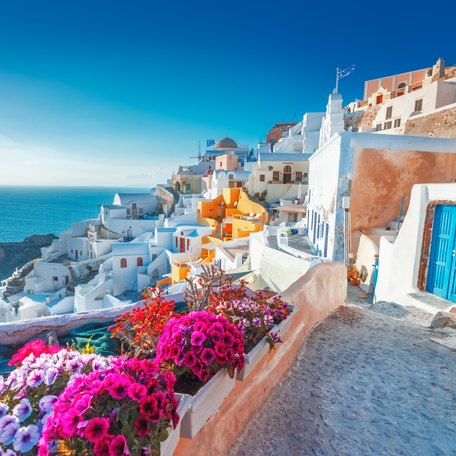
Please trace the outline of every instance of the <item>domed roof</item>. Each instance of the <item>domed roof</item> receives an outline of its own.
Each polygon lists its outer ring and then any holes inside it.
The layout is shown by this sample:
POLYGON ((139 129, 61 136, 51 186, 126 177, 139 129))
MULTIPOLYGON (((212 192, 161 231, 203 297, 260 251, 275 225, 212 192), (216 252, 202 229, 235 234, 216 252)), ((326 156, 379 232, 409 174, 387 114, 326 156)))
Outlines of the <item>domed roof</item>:
POLYGON ((237 143, 232 139, 227 137, 221 139, 216 143, 214 148, 217 150, 237 149, 238 147, 237 143))

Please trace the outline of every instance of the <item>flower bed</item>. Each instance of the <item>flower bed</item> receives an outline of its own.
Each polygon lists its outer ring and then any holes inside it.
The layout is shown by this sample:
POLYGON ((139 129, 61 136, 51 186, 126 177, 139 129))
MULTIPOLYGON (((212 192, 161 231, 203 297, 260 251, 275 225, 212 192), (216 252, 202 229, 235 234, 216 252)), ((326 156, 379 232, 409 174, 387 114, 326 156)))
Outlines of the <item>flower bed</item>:
MULTIPOLYGON (((254 369, 271 349, 270 342, 264 336, 252 350, 245 354, 245 364, 242 370, 237 373, 236 378, 237 380, 242 381, 246 380, 254 369)), ((296 308, 293 308, 292 312, 288 315, 286 319, 271 329, 272 333, 276 334, 282 338, 285 337, 292 323, 292 319, 296 313, 296 308)))
POLYGON ((189 303, 189 309, 204 309, 186 314, 175 314, 173 302, 167 301, 160 290, 150 289, 146 294, 146 306, 122 315, 111 328, 112 335, 124 342, 121 356, 107 358, 93 354, 81 354, 73 348, 49 347, 43 342, 34 342, 18 351, 13 361, 17 366, 5 382, 0 379, 0 455, 9 450, 8 456, 30 452, 42 456, 60 454, 71 456, 80 454, 107 455, 172 455, 180 436, 192 439, 217 411, 236 384, 236 378, 244 380, 268 351, 287 334, 294 309, 278 297, 270 299, 268 294, 250 292, 243 286, 235 287, 216 274, 198 282, 203 291, 196 286, 192 288, 194 301, 189 303), (244 368, 244 353, 247 348, 249 352, 244 368), (215 276, 217 287, 209 289, 215 276))

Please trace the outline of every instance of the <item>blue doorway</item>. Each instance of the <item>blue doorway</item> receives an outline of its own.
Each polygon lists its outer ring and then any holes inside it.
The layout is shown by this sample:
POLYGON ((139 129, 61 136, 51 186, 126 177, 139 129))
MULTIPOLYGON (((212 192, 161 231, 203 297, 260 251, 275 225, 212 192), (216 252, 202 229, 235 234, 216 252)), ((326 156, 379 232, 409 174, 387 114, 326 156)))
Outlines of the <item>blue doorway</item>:
POLYGON ((456 302, 456 206, 437 205, 435 211, 433 229, 432 233, 431 250, 428 273, 427 285, 426 287, 428 291, 449 301, 456 302))

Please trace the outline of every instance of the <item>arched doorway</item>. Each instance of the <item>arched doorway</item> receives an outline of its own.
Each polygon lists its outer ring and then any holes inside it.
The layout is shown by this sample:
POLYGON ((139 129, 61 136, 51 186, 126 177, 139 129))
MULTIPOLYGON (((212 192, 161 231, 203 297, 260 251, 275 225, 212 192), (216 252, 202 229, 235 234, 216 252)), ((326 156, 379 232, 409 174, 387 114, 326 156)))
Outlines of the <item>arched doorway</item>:
POLYGON ((180 192, 181 188, 180 184, 179 182, 175 182, 175 183, 174 187, 177 192, 180 192))

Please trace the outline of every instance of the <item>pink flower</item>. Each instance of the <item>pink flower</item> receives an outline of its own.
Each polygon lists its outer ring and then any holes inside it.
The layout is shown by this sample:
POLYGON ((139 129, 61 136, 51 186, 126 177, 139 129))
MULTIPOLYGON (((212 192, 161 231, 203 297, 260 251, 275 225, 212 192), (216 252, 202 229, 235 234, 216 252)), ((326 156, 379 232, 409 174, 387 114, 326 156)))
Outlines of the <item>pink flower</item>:
POLYGON ((106 418, 99 418, 97 417, 90 420, 84 432, 84 437, 90 441, 94 443, 101 439, 107 434, 110 424, 109 420, 106 418))
POLYGON ((109 446, 109 456, 130 456, 130 452, 128 448, 126 439, 124 435, 120 434, 119 434, 112 440, 109 446))
POLYGON ((224 345, 221 343, 216 343, 215 346, 215 351, 216 355, 220 357, 224 357, 226 353, 226 349, 224 345))
POLYGON ((204 364, 208 366, 213 362, 215 358, 215 354, 213 350, 211 349, 206 348, 202 351, 201 355, 201 359, 204 364))
POLYGON ((191 336, 191 344, 194 346, 201 346, 204 342, 206 339, 206 337, 203 332, 199 331, 195 331, 191 336))
POLYGON ((118 375, 112 385, 108 390, 112 397, 119 400, 123 399, 127 394, 129 386, 131 382, 126 378, 124 376, 118 375))
POLYGON ((147 388, 143 385, 139 383, 133 383, 129 386, 128 391, 128 396, 133 400, 137 402, 142 402, 146 396, 147 394, 147 388))
POLYGON ((106 434, 103 438, 99 439, 94 445, 93 451, 95 456, 108 456, 110 455, 109 450, 109 445, 113 438, 113 436, 108 434, 106 434))
POLYGON ((226 332, 225 331, 224 338, 224 342, 227 347, 232 347, 234 342, 234 338, 230 333, 226 332))

